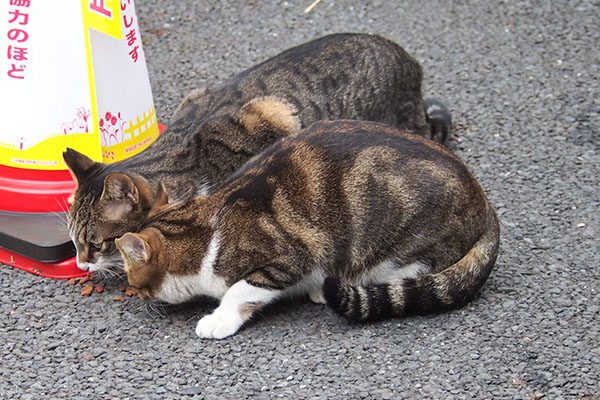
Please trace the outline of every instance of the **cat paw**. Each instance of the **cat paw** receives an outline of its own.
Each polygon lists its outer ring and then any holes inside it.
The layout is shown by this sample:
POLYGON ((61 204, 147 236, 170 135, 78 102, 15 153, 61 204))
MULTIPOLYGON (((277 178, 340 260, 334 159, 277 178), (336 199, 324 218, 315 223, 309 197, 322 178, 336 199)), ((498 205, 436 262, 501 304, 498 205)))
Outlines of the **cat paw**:
POLYGON ((317 304, 327 304, 327 303, 322 290, 318 289, 320 290, 316 290, 309 293, 309 297, 311 301, 317 304))
POLYGON ((214 313, 201 318, 198 323, 195 331, 198 336, 202 338, 222 339, 236 333, 243 323, 239 318, 221 315, 214 313))

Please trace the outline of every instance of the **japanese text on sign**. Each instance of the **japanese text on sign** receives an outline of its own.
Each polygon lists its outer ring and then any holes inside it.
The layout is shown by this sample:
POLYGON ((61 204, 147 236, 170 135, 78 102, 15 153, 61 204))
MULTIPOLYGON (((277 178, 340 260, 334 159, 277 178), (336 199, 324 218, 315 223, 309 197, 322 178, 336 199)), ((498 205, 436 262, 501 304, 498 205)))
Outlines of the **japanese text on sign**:
POLYGON ((130 0, 122 0, 120 5, 123 16, 122 15, 123 21, 127 43, 130 49, 129 54, 131 58, 134 62, 137 62, 139 57, 138 51, 140 46, 137 43, 139 42, 138 35, 135 28, 136 25, 134 23, 135 11, 133 11, 133 15, 131 14, 132 8, 128 7, 130 4, 130 0))
POLYGON ((89 4, 89 9, 101 15, 110 19, 112 19, 112 12, 110 8, 106 8, 104 0, 91 0, 89 4))
POLYGON ((26 62, 28 59, 28 51, 27 42, 29 38, 29 34, 26 29, 29 22, 29 14, 30 0, 9 0, 9 6, 14 7, 9 9, 8 16, 9 29, 6 35, 10 41, 6 51, 9 68, 8 67, 7 73, 10 78, 17 79, 25 79, 26 62))

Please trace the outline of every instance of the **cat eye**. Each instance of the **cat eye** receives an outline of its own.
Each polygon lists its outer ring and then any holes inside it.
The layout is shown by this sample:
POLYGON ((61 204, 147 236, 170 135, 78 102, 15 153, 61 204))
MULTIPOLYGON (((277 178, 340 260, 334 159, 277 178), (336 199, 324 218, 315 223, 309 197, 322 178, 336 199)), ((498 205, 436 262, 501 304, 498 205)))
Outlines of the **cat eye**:
POLYGON ((92 249, 96 251, 100 251, 102 247, 103 243, 102 241, 98 242, 90 242, 89 244, 92 249))

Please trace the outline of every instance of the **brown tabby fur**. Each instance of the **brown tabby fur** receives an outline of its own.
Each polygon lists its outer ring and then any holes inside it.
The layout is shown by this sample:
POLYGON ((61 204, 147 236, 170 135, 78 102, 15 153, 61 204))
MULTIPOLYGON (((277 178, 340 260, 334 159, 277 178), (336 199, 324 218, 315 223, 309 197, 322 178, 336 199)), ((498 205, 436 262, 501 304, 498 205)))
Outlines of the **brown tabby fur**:
POLYGON ((242 166, 213 194, 174 204, 167 204, 166 195, 162 192, 140 233, 128 233, 116 242, 123 255, 128 280, 142 298, 177 303, 199 295, 207 295, 221 299, 220 307, 199 321, 196 331, 199 336, 221 338, 235 333, 256 309, 286 294, 308 293, 314 301, 325 302, 342 315, 358 321, 447 309, 470 299, 484 283, 495 262, 499 240, 499 226, 493 209, 476 180, 458 158, 439 144, 380 123, 345 120, 319 123, 278 141, 242 166))
POLYGON ((64 160, 78 183, 69 212, 69 230, 76 247, 79 268, 97 270, 123 264, 113 239, 129 231, 137 231, 151 204, 159 182, 163 182, 172 200, 180 200, 211 192, 247 160, 280 138, 322 119, 358 119, 384 122, 420 135, 445 140, 451 121, 449 117, 441 120, 427 117, 421 93, 422 70, 418 62, 397 45, 379 36, 359 34, 338 34, 327 36, 288 50, 231 78, 218 88, 193 91, 179 106, 164 133, 145 151, 124 161, 110 165, 94 162, 82 154, 70 149, 64 152, 64 160))

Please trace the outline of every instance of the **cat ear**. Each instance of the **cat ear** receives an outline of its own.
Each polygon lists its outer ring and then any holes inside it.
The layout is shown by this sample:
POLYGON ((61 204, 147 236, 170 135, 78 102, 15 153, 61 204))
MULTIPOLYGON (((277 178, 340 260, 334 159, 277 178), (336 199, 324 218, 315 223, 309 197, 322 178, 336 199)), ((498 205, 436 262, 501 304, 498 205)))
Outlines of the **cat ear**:
POLYGON ((85 155, 77 151, 70 148, 67 148, 63 153, 63 159, 71 174, 78 185, 89 177, 100 168, 104 165, 102 163, 94 161, 85 155))
POLYGON ((151 254, 151 247, 139 234, 131 233, 125 233, 122 237, 115 240, 115 243, 117 247, 122 254, 124 259, 128 259, 134 262, 146 264, 150 260, 151 254))
POLYGON ((134 204, 139 203, 139 192, 137 187, 130 177, 122 173, 115 172, 107 175, 104 181, 104 189, 101 198, 105 200, 128 200, 134 204))
POLYGON ((155 205, 162 206, 168 204, 168 194, 162 182, 159 185, 158 191, 157 192, 155 201, 155 205))
POLYGON ((287 134, 293 133, 297 131, 301 128, 300 120, 297 115, 297 111, 294 106, 286 101, 275 96, 257 97, 256 98, 244 104, 238 113, 238 122, 244 126, 250 132, 254 132, 260 129, 266 129, 273 130, 287 134))
POLYGON ((124 174, 115 172, 106 176, 104 183, 104 189, 101 198, 105 203, 104 209, 106 217, 111 220, 119 220, 125 217, 140 201, 139 190, 131 178, 124 174))
POLYGON ((159 212, 162 208, 164 206, 168 204, 168 195, 164 186, 161 181, 155 197, 154 203, 151 209, 148 214, 148 217, 151 217, 159 212))

